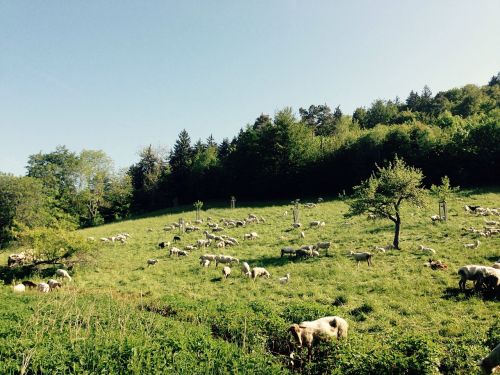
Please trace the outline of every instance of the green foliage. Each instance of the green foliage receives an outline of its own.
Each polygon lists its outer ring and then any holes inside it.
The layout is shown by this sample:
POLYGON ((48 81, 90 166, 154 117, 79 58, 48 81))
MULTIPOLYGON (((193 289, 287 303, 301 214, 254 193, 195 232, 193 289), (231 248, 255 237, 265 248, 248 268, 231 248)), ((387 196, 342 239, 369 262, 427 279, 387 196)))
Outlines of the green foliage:
POLYGON ((438 198, 439 202, 447 202, 451 195, 459 191, 459 187, 451 187, 450 181, 448 177, 444 176, 441 181, 441 185, 432 185, 430 189, 433 195, 434 195, 438 198))
POLYGON ((31 227, 54 225, 54 219, 51 214, 55 211, 51 207, 51 202, 50 198, 46 196, 41 182, 35 178, 27 177, 15 177, 10 175, 0 174, 0 245, 12 240, 15 232, 21 227, 31 227))

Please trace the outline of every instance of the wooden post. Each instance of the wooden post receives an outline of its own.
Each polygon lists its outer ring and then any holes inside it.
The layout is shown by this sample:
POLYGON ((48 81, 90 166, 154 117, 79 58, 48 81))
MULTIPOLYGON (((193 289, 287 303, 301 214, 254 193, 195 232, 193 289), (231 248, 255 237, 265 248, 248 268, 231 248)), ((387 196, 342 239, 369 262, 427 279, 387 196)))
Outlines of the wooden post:
POLYGON ((443 218, 444 221, 447 221, 447 208, 446 201, 443 201, 439 202, 439 216, 443 218))
POLYGON ((235 207, 236 198, 233 196, 231 196, 230 204, 230 208, 232 209, 236 208, 235 207))
POLYGON ((299 210, 299 199, 295 200, 293 211, 293 216, 294 224, 300 223, 299 222, 300 215, 299 210))
POLYGON ((185 219, 181 218, 179 220, 179 234, 183 233, 184 231, 184 220, 185 219))

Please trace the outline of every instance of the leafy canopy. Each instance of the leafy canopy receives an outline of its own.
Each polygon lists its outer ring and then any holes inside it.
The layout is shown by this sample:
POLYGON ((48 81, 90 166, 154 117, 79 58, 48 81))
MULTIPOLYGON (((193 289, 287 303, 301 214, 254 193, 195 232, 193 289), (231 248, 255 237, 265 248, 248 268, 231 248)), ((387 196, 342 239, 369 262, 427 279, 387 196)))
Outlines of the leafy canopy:
POLYGON ((377 171, 369 178, 354 188, 355 191, 354 198, 350 203, 350 209, 347 215, 350 216, 359 215, 368 212, 391 220, 395 222, 400 220, 400 206, 404 201, 418 207, 422 207, 424 203, 425 190, 421 187, 423 178, 422 170, 409 166, 401 159, 396 156, 393 162, 389 162, 386 167, 381 167, 377 166, 377 171))

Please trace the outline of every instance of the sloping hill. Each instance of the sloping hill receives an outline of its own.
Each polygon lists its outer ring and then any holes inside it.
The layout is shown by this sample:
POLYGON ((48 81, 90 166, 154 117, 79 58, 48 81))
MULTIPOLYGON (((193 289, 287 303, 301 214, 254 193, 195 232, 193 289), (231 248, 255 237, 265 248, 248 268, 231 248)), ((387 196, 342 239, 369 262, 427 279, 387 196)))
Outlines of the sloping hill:
MULTIPOLYGON (((287 331, 290 324, 329 315, 343 316, 350 324, 349 338, 344 344, 328 343, 316 351, 313 363, 306 365, 296 358, 295 365, 309 367, 312 372, 363 373, 399 373, 407 369, 416 373, 469 373, 476 370, 475 361, 488 351, 484 341, 488 335, 499 335, 500 308, 496 300, 458 291, 457 269, 464 264, 492 264, 499 256, 500 237, 480 238, 481 244, 477 249, 465 249, 463 245, 474 241, 476 236, 461 229, 471 227, 482 228, 485 218, 465 214, 463 204, 477 204, 487 207, 500 207, 499 193, 460 193, 449 205, 450 221, 433 225, 429 217, 436 212, 437 202, 430 200, 426 210, 404 211, 402 231, 402 250, 375 254, 372 267, 357 263, 346 255, 350 250, 370 251, 391 241, 393 228, 390 222, 360 217, 348 220, 343 217, 348 205, 338 200, 324 202, 311 209, 300 208, 301 229, 290 230, 292 219, 289 205, 227 209, 208 209, 202 213, 202 218, 212 217, 217 223, 222 218, 245 218, 251 213, 265 218, 265 223, 253 223, 241 228, 227 228, 222 232, 239 240, 240 245, 223 249, 210 248, 192 251, 188 257, 171 257, 157 246, 160 241, 171 241, 178 230, 164 232, 163 227, 182 218, 194 222, 194 211, 188 211, 127 221, 81 231, 82 236, 105 237, 126 231, 132 236, 126 244, 97 242, 97 250, 87 258, 85 264, 72 270, 74 280, 58 291, 44 295, 31 291, 23 295, 13 295, 10 287, 4 286, 0 294, 0 373, 16 373, 24 360, 30 372, 55 373, 282 373, 288 371, 291 340, 287 331), (233 265, 231 277, 223 281, 220 267, 201 268, 198 258, 203 253, 227 254, 269 270, 271 278, 252 281, 242 276, 239 265, 233 265), (281 247, 314 244, 320 241, 332 241, 328 257, 323 250, 320 257, 301 260, 280 256, 281 247), (422 264, 430 257, 417 249, 419 243, 434 248, 438 258, 448 264, 448 270, 432 270, 422 264), (326 221, 325 227, 309 229, 307 224, 314 220, 326 221), (290 282, 282 286, 277 280, 287 273, 291 274, 290 282), (244 233, 258 232, 258 240, 244 240, 244 233), (159 259, 155 267, 145 264, 148 258, 159 259), (305 231, 305 239, 300 238, 300 230, 305 231)), ((180 234, 182 241, 174 246, 182 248, 203 237, 204 225, 200 231, 180 234)), ((3 252, 0 261, 5 262, 7 254, 3 252)))

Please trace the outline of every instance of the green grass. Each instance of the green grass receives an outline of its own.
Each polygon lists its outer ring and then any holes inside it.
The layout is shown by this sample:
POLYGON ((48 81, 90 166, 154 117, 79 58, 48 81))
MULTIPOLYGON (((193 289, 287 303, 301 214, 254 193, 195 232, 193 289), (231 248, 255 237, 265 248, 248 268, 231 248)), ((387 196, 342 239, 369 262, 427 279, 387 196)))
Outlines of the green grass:
MULTIPOLYGON (((373 245, 384 245, 392 241, 393 227, 389 221, 368 221, 364 216, 345 220, 346 204, 338 200, 324 202, 313 209, 301 209, 301 223, 323 219, 327 226, 317 229, 304 229, 307 238, 300 239, 298 230, 287 232, 292 220, 289 205, 261 205, 233 210, 218 208, 204 210, 202 218, 242 218, 252 213, 265 217, 267 223, 226 230, 226 234, 240 239, 240 246, 223 249, 194 250, 187 258, 169 258, 167 250, 158 250, 157 243, 172 239, 174 232, 163 232, 163 226, 180 219, 194 220, 194 211, 161 212, 154 216, 121 222, 80 231, 82 236, 104 237, 127 231, 132 236, 127 245, 96 243, 97 249, 72 271, 74 282, 65 284, 62 290, 45 295, 32 291, 16 296, 7 285, 0 289, 0 374, 19 373, 23 360, 29 373, 193 373, 197 374, 248 373, 288 373, 287 356, 290 349, 287 328, 292 323, 328 315, 338 315, 350 322, 349 337, 345 343, 328 343, 317 349, 313 362, 301 365, 304 373, 437 373, 477 373, 475 362, 489 351, 485 342, 489 331, 500 319, 498 300, 483 300, 479 295, 458 293, 457 269, 464 264, 490 264, 499 257, 500 238, 481 238, 481 246, 474 250, 463 249, 463 244, 476 239, 472 234, 462 231, 462 227, 482 227, 484 218, 466 215, 462 208, 465 203, 500 208, 500 195, 496 192, 470 192, 457 195, 449 204, 450 221, 433 225, 429 218, 437 209, 437 203, 430 199, 426 210, 404 210, 401 240, 402 250, 375 255, 372 267, 356 263, 346 255, 349 250, 370 250, 373 245), (228 280, 221 280, 221 267, 199 267, 198 256, 206 252, 230 254, 254 266, 267 267, 272 278, 252 281, 243 277, 235 265, 228 280), (280 247, 315 243, 320 240, 333 242, 328 256, 298 261, 280 256, 280 247), (436 258, 448 263, 449 270, 436 272, 422 265, 429 258, 417 250, 418 243, 437 249, 436 258), (243 241, 243 233, 256 230, 261 238, 254 241, 243 241), (277 278, 291 273, 290 284, 280 285, 277 278), (157 258, 160 262, 151 268, 146 265, 147 258, 157 258)), ((181 248, 204 236, 201 232, 182 235, 181 248)), ((0 263, 6 264, 7 252, 0 254, 0 263)), ((33 275, 32 280, 40 281, 39 275, 33 275)))

